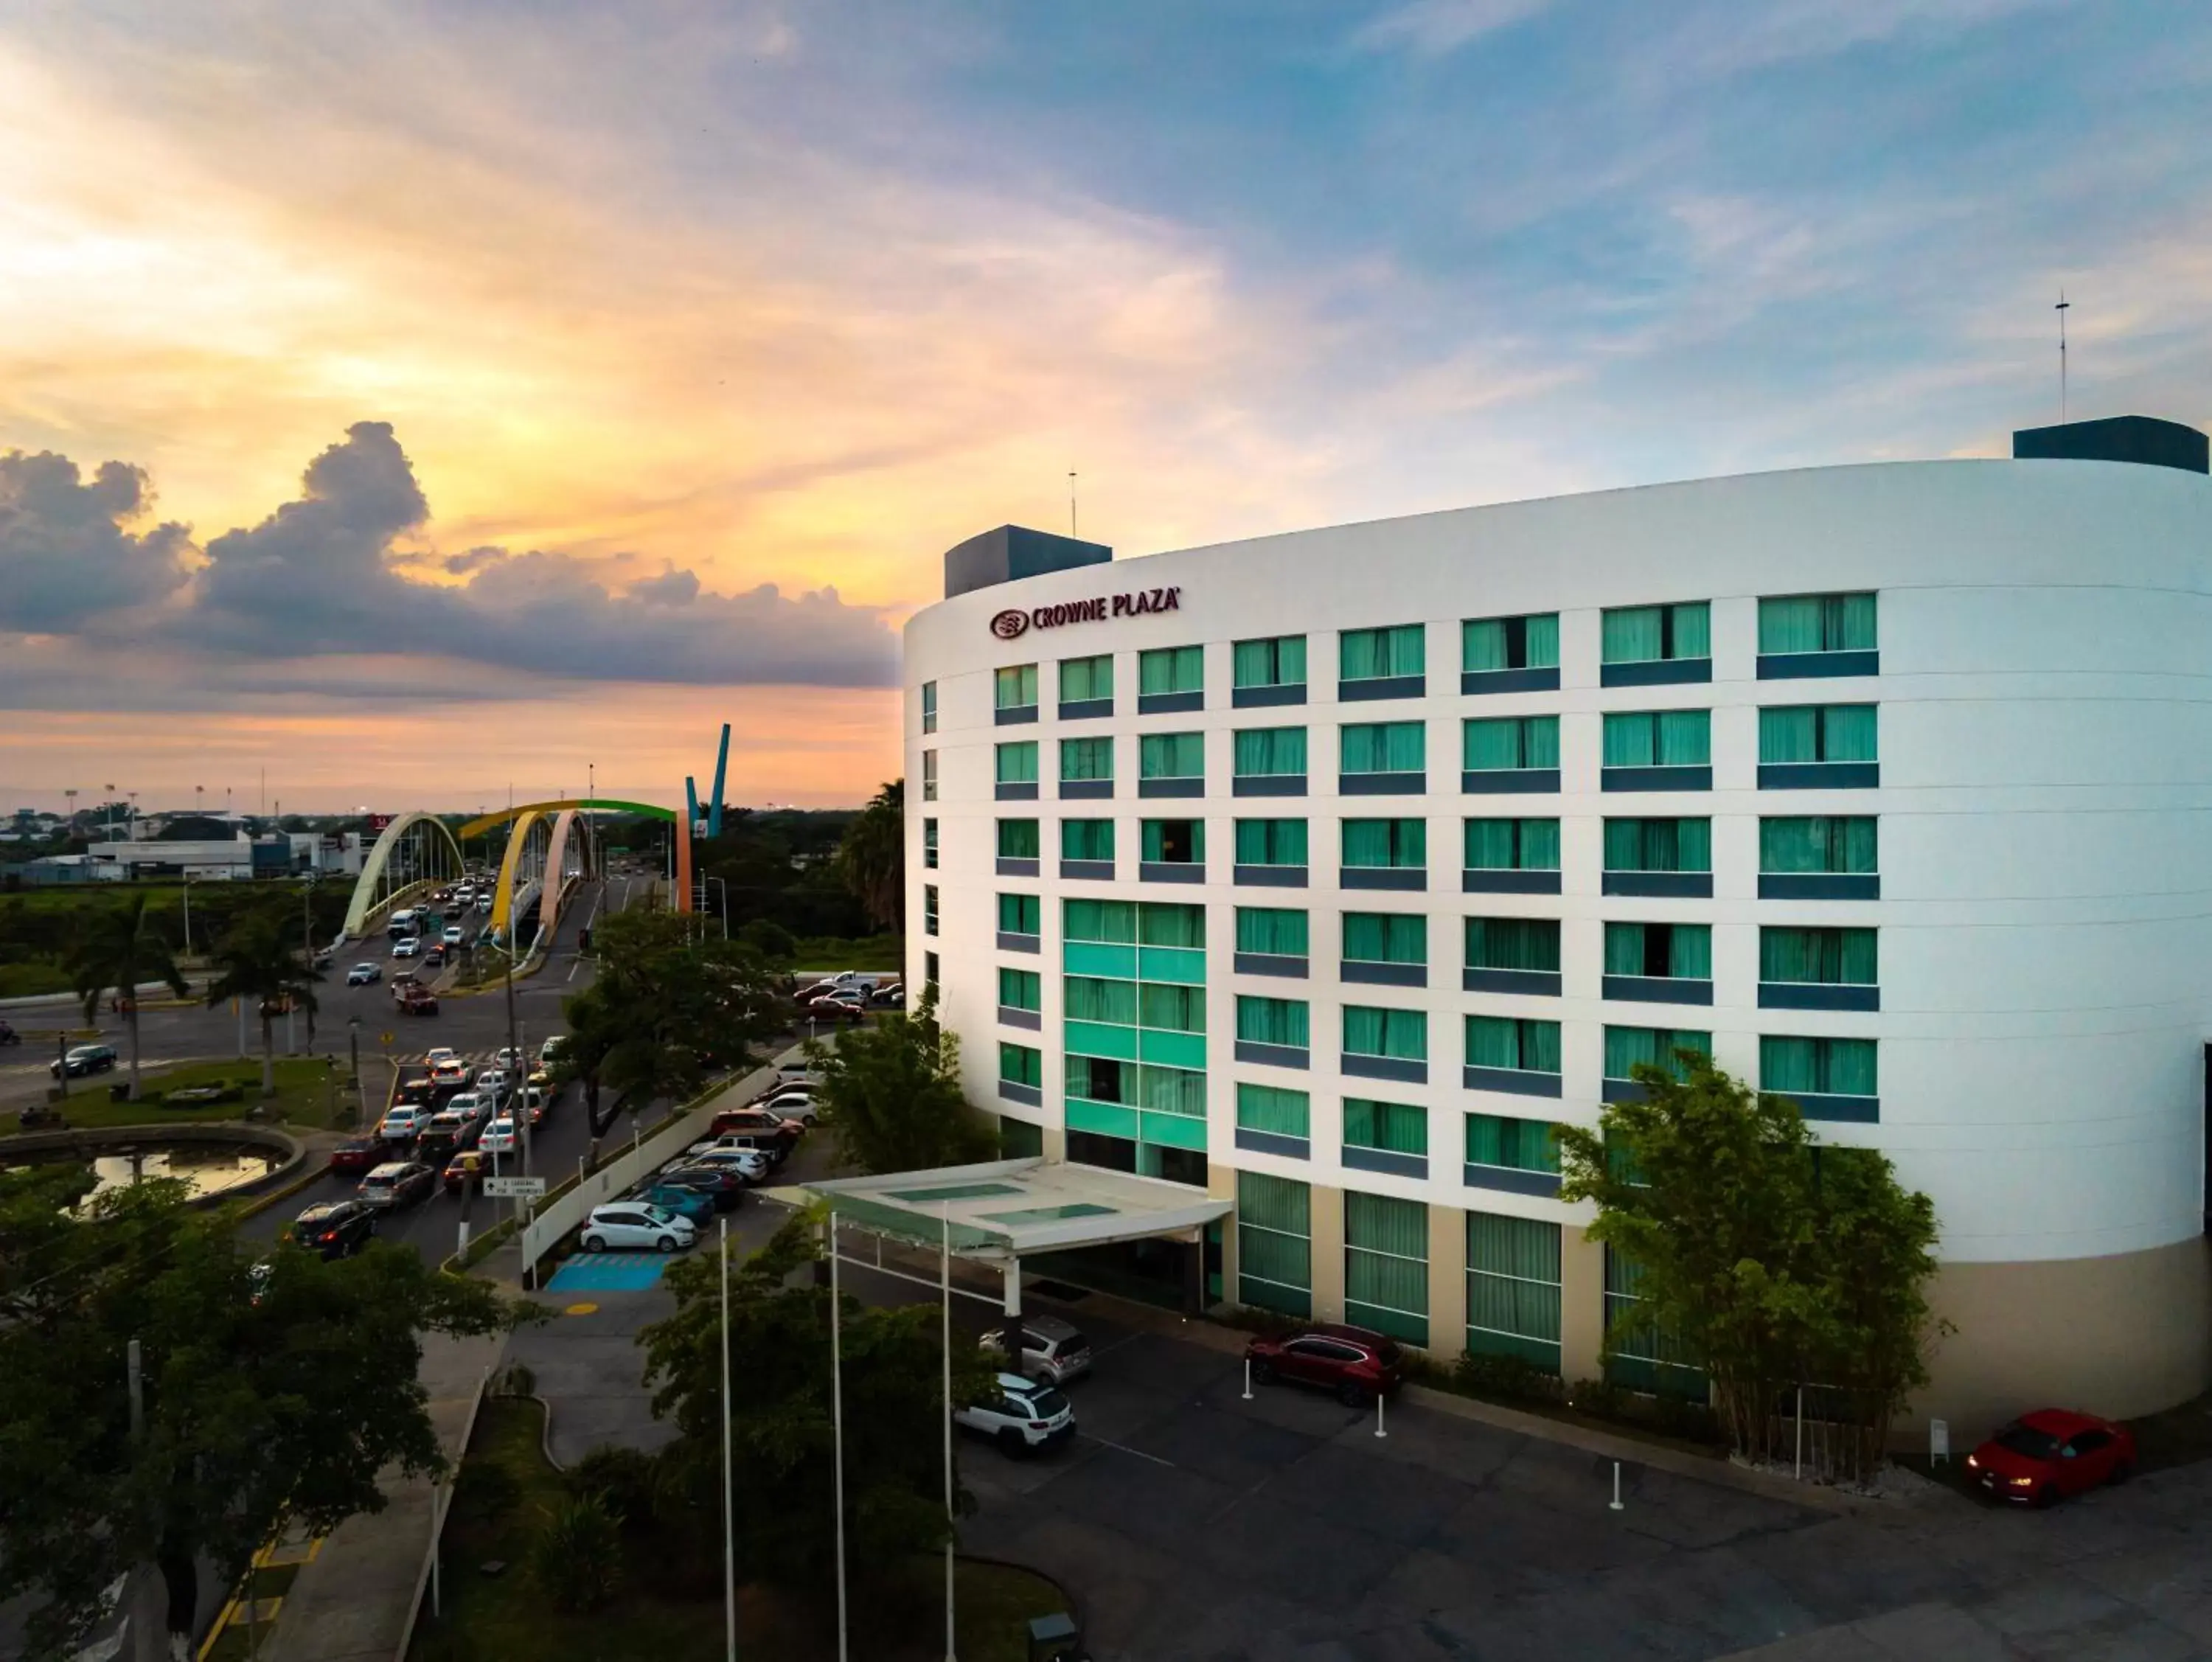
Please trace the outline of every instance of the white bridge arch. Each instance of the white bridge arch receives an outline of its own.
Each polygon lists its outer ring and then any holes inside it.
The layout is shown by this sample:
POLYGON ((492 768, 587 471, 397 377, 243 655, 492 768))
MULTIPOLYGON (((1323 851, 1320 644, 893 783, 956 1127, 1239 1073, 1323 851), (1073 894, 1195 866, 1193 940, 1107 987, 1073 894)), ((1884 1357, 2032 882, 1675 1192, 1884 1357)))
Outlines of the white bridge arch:
POLYGON ((356 940, 368 933, 371 919, 410 897, 415 891, 459 880, 465 870, 461 847, 444 821, 426 811, 410 811, 394 819, 382 831, 366 858, 344 920, 345 936, 356 940))

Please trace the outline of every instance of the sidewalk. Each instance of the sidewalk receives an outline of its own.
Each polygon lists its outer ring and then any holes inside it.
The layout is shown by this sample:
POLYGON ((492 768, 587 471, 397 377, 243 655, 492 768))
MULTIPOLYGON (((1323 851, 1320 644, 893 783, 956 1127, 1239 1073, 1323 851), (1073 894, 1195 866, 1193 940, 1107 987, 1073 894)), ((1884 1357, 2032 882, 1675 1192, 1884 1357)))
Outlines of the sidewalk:
MULTIPOLYGON (((381 1513, 350 1518, 331 1534, 319 1554, 302 1568, 284 1599, 276 1631, 262 1652, 266 1662, 392 1662, 404 1653, 427 1574, 436 1488, 427 1479, 394 1476, 384 1484, 388 1504, 381 1513)), ((420 1377, 429 1398, 428 1409, 441 1451, 457 1466, 465 1448, 480 1385, 501 1358, 507 1339, 504 1334, 477 1339, 426 1338, 420 1377)))

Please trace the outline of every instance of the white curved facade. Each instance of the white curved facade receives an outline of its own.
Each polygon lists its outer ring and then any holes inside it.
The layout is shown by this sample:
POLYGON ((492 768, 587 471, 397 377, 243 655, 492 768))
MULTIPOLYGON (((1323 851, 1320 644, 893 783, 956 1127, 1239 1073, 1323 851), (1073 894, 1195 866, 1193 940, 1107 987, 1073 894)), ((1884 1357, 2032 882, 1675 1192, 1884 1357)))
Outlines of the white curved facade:
MULTIPOLYGON (((2170 468, 2080 461, 1964 461, 1820 469, 1618 491, 1316 530, 1046 574, 963 594, 915 615, 906 634, 910 974, 937 953, 944 1019, 963 1036, 969 1099, 1042 1127, 1054 1153, 1066 1120, 1061 901, 1073 896, 1206 906, 1206 1180, 1222 1194, 1247 1170, 1309 1184, 1314 1312, 1342 1314, 1342 1195, 1382 1193, 1428 1207, 1431 1345, 1454 1352, 1467 1310, 1464 1212, 1560 1223, 1561 1355, 1571 1376, 1595 1371, 1603 1266, 1578 1239, 1583 1214, 1541 1194, 1473 1184, 1461 1158, 1464 1114, 1595 1123, 1611 1025, 1709 1032, 1720 1065, 1762 1082, 1762 1037, 1874 1041, 1875 1099, 1818 1128, 1827 1141, 1879 1145, 1936 1204, 1942 1233, 1939 1307, 1960 1330, 1940 1351, 1927 1410, 1966 1424, 2051 1397, 2130 1413, 2201 1389, 2207 1373, 2204 1054, 2212 1008, 2212 483, 2170 468), (1879 831, 1878 898, 1761 898, 1761 817, 1871 817, 1879 831), (1870 674, 1761 676, 1759 600, 1815 593, 1875 595, 1879 657, 1870 674), (1879 1009, 1769 1008, 1763 1002, 1761 928, 1875 930, 1879 1009), (1761 708, 1875 705, 1878 782, 1761 787, 1761 708), (1631 817, 1710 819, 1711 898, 1606 893, 1603 822, 1631 817), (1607 789, 1602 767, 1606 714, 1710 710, 1710 788, 1607 789), (1708 602, 1710 679, 1604 685, 1603 611, 1708 602), (1709 926, 1710 1006, 1607 997, 1607 923, 1709 926), (1558 893, 1463 890, 1462 821, 1501 816, 1559 820, 1558 893), (1468 1088, 1462 1020, 1469 1014, 1559 1023, 1559 1096, 1468 1088), (1557 613, 1557 689, 1463 692, 1462 621, 1557 613), (1557 791, 1464 791, 1462 722, 1518 715, 1558 716, 1557 791), (1559 920, 1558 994, 1465 989, 1464 918, 1559 920), (1347 985, 1340 977, 1339 917, 1352 911, 1426 917, 1425 987, 1347 985), (1425 886, 1414 892, 1342 888, 1337 822, 1377 816, 1426 822, 1425 886), (1338 1044, 1345 1003, 1425 1014, 1427 1081, 1344 1076, 1338 1044), (1425 664, 1419 691, 1347 702, 1340 696, 1338 631, 1424 625, 1425 664), (1418 794, 1340 791, 1339 727, 1419 721, 1426 764, 1418 794), (1425 1177, 1346 1165, 1341 1104, 1350 1095, 1426 1111, 1425 1177), (1304 982, 1235 971, 1237 906, 1305 909, 1310 959, 1304 982), (1232 642, 1298 635, 1306 638, 1304 703, 1263 709, 1232 704, 1232 642), (1236 794, 1234 732, 1302 724, 1308 733, 1304 794, 1267 799, 1236 794), (1235 882, 1236 820, 1303 817, 1310 855, 1302 890, 1235 882), (1295 1070, 1236 1059, 1238 995, 1310 1004, 1310 1065, 1295 1070), (1237 1081, 1306 1091, 1310 1125, 1304 1159, 1238 1145, 1237 1081), (1202 884, 1139 881, 1139 822, 1178 814, 1205 821, 1202 884), (1204 794, 1183 801, 1139 797, 1141 735, 1203 733, 1204 794), (1139 715, 1138 654, 1202 646, 1203 709, 1139 715), (995 614, 1171 588, 1176 607, 994 635, 995 614), (1057 740, 1112 736, 1115 794, 1103 803, 1056 796, 1057 740), (1112 715, 1059 720, 1054 682, 1059 660, 1112 653, 1112 715), (1113 817, 1115 880, 1062 880, 1056 822, 1113 817), (1037 801, 996 800, 994 746, 1039 740, 1037 801), (1042 1051, 1041 1106, 1005 1099, 996 1080, 1000 1040, 1042 1051), (994 820, 1041 821, 1039 875, 998 875, 994 820), (1001 1024, 997 968, 1039 972, 1042 1025, 1030 1032, 1001 1024), (1038 664, 1035 724, 998 723, 994 672, 1038 664), (1039 952, 1000 948, 996 895, 1040 897, 1039 952), (936 936, 923 931, 927 886, 938 890, 936 936), (923 685, 934 684, 935 731, 924 733, 923 685)), ((1237 1296, 1233 1236, 1224 1290, 1237 1296)))

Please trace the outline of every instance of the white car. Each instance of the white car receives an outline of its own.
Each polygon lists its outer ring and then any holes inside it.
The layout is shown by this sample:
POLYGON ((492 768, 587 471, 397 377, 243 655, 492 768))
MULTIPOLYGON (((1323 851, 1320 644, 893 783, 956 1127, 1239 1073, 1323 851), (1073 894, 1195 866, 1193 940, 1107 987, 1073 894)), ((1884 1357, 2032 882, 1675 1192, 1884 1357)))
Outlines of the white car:
POLYGON ((479 1149, 485 1154, 511 1154, 517 1152, 519 1146, 519 1129, 514 1119, 503 1116, 494 1119, 487 1125, 478 1145, 479 1149))
POLYGON ((476 904, 476 910, 479 915, 488 916, 492 912, 494 905, 494 898, 489 894, 479 898, 476 904))
POLYGON ((679 1163, 696 1166, 725 1166, 735 1170, 745 1182, 756 1184, 764 1180, 771 1166, 769 1157, 758 1149, 719 1148, 695 1155, 687 1154, 679 1163))
POLYGON ((447 926, 442 932, 441 939, 444 945, 449 947, 457 947, 462 944, 465 937, 463 930, 459 926, 447 926))
POLYGON ((377 1134, 383 1140, 394 1142, 410 1142, 417 1136, 432 1115, 431 1111, 424 1107, 411 1105, 392 1107, 380 1123, 377 1134))
POLYGON ((390 955, 394 959, 415 958, 421 950, 419 939, 412 936, 399 938, 393 943, 390 955))
POLYGON ((347 986, 373 984, 381 979, 380 967, 374 963, 360 963, 352 966, 348 972, 347 986))
POLYGON ((766 1111, 811 1127, 817 1121, 819 1111, 816 1100, 810 1093, 801 1090, 783 1090, 753 1105, 766 1111))
POLYGON ((545 1039, 540 1047, 539 1058, 540 1063, 549 1065, 561 1055, 566 1045, 565 1035, 556 1035, 545 1039))
POLYGON ((424 1066, 434 1068, 442 1063, 456 1062, 460 1059, 457 1051, 449 1047, 437 1047, 430 1050, 425 1055, 424 1066))
POLYGON ((515 1068, 523 1058, 523 1053, 514 1047, 503 1046, 495 1054, 493 1059, 493 1065, 502 1072, 515 1068))
POLYGON ((503 1096, 509 1088, 508 1077, 503 1069, 497 1068, 486 1068, 477 1070, 472 1085, 478 1093, 489 1095, 503 1096))
POLYGON ((696 1227, 690 1220, 658 1207, 639 1202, 621 1202, 594 1208, 585 1222, 581 1237, 582 1250, 594 1253, 618 1250, 653 1250, 665 1253, 692 1245, 696 1239, 696 1227))
POLYGON ((955 1423, 994 1439, 1007 1453, 1018 1455, 1046 1448, 1073 1436, 1076 1428, 1073 1409, 1066 1395, 1054 1385, 1003 1372, 995 1375, 995 1392, 982 1402, 962 1408, 954 1414, 955 1423))
POLYGON ((483 1096, 472 1092, 456 1093, 446 1102, 445 1111, 461 1114, 465 1119, 471 1122, 486 1115, 489 1111, 490 1105, 483 1096))
POLYGON ((1011 1332, 1018 1336, 1019 1355, 1012 1359, 1017 1368, 1025 1376, 1059 1385, 1090 1372, 1092 1360, 1088 1338, 1070 1323, 1054 1316, 1025 1316, 1017 1330, 999 1329, 985 1333, 978 1342, 982 1348, 1006 1356, 1011 1332))

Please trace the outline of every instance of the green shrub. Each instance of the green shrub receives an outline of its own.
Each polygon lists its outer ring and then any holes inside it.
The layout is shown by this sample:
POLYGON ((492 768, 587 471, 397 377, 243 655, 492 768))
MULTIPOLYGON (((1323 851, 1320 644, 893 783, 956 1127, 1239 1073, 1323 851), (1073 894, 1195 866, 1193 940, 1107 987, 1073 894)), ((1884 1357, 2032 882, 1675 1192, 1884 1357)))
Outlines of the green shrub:
POLYGON ((532 1542, 529 1568, 538 1588, 556 1609, 568 1614, 586 1614, 604 1607, 613 1597, 621 1579, 620 1531, 615 1516, 602 1496, 593 1494, 568 1496, 550 1511, 532 1542))
POLYGON ((1558 1375, 1547 1371, 1518 1356, 1470 1352, 1462 1355, 1453 1369, 1454 1385, 1473 1395, 1505 1402, 1548 1403, 1560 1403, 1565 1394, 1564 1384, 1558 1375))
POLYGON ((637 1450, 607 1445, 590 1451, 563 1475, 562 1483, 573 1497, 597 1497, 628 1533, 643 1532, 653 1527, 665 1509, 662 1495, 665 1485, 659 1463, 637 1450))
POLYGON ((520 1482, 507 1467, 489 1461, 464 1464, 453 1504, 466 1514, 490 1524, 511 1513, 520 1499, 520 1482))

